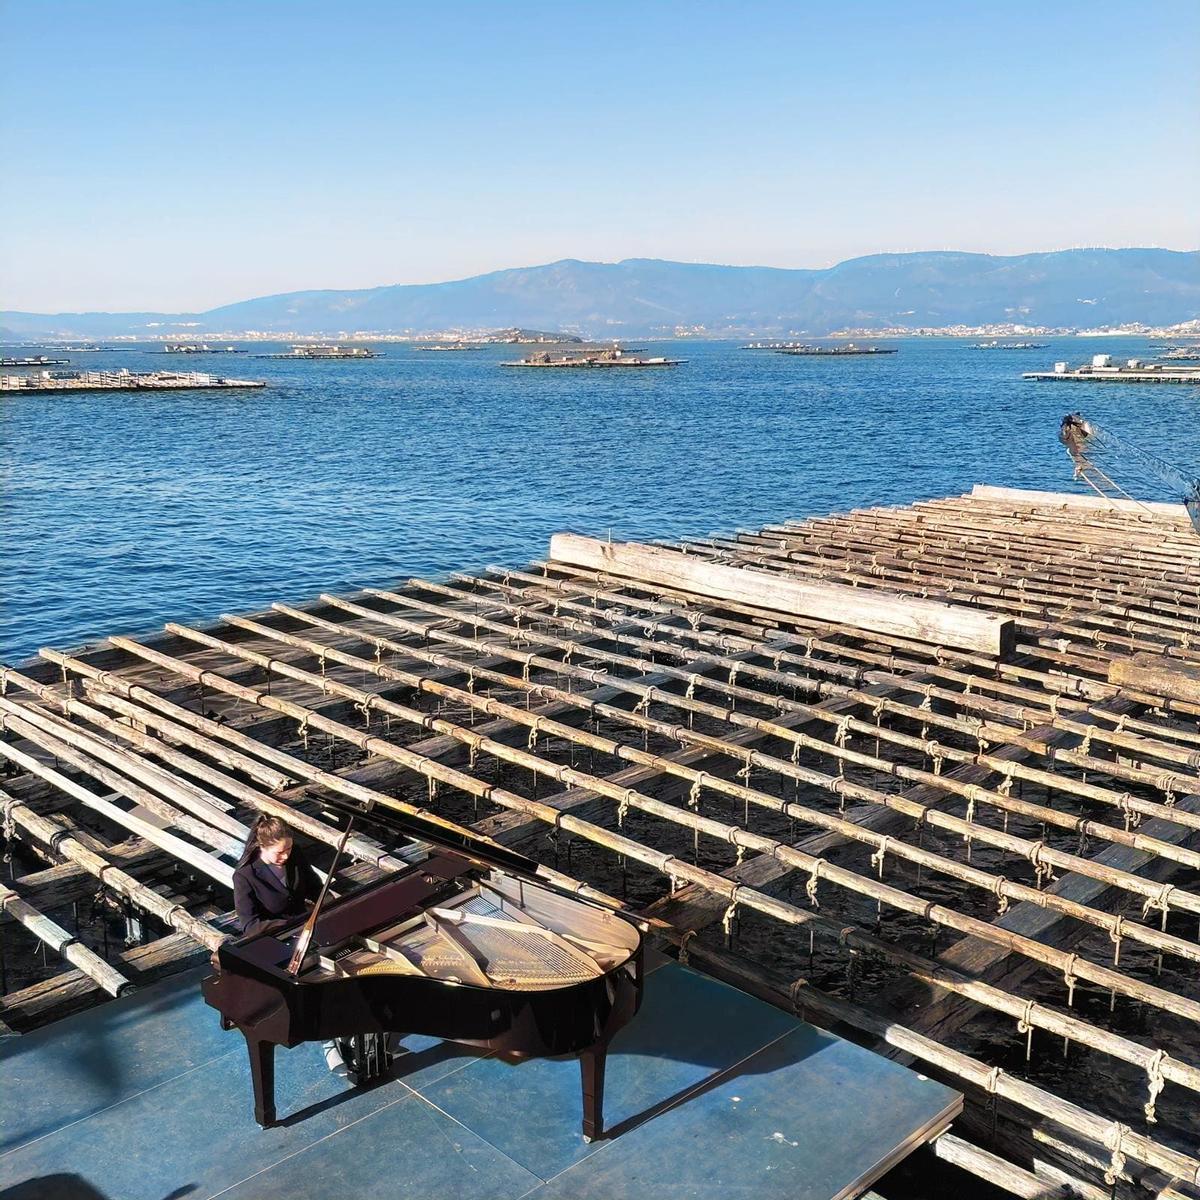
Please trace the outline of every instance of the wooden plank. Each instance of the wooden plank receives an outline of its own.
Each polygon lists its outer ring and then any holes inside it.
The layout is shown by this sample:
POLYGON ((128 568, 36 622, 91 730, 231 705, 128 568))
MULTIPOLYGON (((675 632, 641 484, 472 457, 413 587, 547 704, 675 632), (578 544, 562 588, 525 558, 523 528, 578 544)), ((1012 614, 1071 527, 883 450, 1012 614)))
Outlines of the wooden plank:
POLYGON ((1200 667, 1183 663, 1164 654, 1140 653, 1128 658, 1117 658, 1110 662, 1108 672, 1109 683, 1168 699, 1200 704, 1200 667))
POLYGON ((748 567, 730 566, 674 550, 635 543, 612 543, 560 532, 551 538, 550 557, 553 561, 681 589, 708 599, 733 601, 784 614, 818 619, 934 644, 968 649, 994 656, 1010 655, 1015 647, 1015 620, 1002 615, 878 590, 807 581, 748 567))
POLYGON ((1052 505, 1069 508, 1100 510, 1110 510, 1119 512, 1144 513, 1147 509, 1152 513, 1188 520, 1187 513, 1182 504, 1104 498, 1096 495, 1020 489, 979 484, 975 484, 970 494, 971 498, 1010 502, 1029 505, 1052 505))

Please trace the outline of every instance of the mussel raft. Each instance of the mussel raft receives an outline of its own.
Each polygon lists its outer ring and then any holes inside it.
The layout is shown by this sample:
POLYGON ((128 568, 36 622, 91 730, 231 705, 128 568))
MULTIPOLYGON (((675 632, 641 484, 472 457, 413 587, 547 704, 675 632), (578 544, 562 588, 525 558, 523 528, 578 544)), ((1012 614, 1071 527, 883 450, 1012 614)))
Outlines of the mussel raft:
MULTIPOLYGON (((189 965, 229 936, 231 867, 255 812, 284 814, 328 864, 337 836, 321 798, 386 795, 473 827, 654 918, 659 939, 695 966, 910 1064, 967 1094, 964 1117, 932 1145, 936 1156, 1015 1195, 1190 1195, 1199 1181, 1200 1003, 1200 545, 1182 508, 977 486, 969 495, 823 517, 684 544, 691 565, 741 568, 750 580, 842 586, 903 612, 906 597, 1011 620, 1014 644, 997 653, 851 620, 801 615, 621 571, 554 560, 320 599, 60 652, 5 670, 0 708, 6 858, 0 1020, 21 1032, 189 965)), ((353 836, 339 886, 403 868, 402 847, 353 836)))

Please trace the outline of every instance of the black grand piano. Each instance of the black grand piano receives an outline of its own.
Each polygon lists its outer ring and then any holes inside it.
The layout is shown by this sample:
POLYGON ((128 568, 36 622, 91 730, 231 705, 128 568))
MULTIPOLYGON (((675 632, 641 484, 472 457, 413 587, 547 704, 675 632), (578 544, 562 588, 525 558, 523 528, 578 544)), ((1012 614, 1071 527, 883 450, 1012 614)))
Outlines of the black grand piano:
POLYGON ((547 880, 537 863, 452 827, 408 815, 372 812, 371 819, 415 835, 430 846, 428 856, 408 869, 316 906, 316 918, 224 943, 218 950, 219 969, 202 982, 204 999, 221 1013, 223 1026, 244 1033, 250 1057, 256 1119, 264 1128, 274 1124, 274 1048, 316 1040, 339 1039, 357 1082, 389 1070, 388 1034, 423 1034, 518 1057, 578 1055, 581 1067, 584 1138, 590 1141, 603 1134, 603 1080, 608 1041, 640 1008, 643 980, 643 928, 630 916, 581 898, 547 880))

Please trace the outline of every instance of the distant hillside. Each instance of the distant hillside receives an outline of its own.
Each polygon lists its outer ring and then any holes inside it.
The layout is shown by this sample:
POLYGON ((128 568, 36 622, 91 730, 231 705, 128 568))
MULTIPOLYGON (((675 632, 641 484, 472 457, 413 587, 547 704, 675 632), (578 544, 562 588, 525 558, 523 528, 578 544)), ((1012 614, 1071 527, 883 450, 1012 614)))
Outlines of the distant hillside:
POLYGON ((951 252, 876 255, 850 260, 823 271, 693 264, 641 259, 602 263, 566 260, 542 266, 507 270, 451 282, 345 291, 305 291, 243 301, 196 314, 0 313, 0 326, 14 336, 102 337, 187 332, 188 336, 257 330, 285 333, 394 332, 517 326, 571 331, 596 336, 663 334, 698 325, 710 333, 797 330, 819 333, 847 327, 976 325, 1009 322, 1064 328, 1131 323, 1172 324, 1200 316, 1200 253, 1154 249, 1083 249, 1007 257, 951 252))

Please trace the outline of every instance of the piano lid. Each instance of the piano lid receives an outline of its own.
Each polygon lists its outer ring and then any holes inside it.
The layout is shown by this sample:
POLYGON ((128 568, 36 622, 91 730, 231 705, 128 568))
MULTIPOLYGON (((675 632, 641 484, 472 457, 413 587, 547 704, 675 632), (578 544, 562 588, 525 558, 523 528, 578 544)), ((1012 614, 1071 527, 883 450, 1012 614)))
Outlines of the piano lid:
POLYGON ((352 816, 359 822, 373 823, 390 832, 399 832, 454 852, 483 865, 539 878, 545 883, 544 873, 537 862, 477 834, 467 828, 432 814, 423 815, 388 806, 386 797, 382 797, 368 806, 356 804, 342 797, 321 796, 320 803, 331 810, 352 816))

